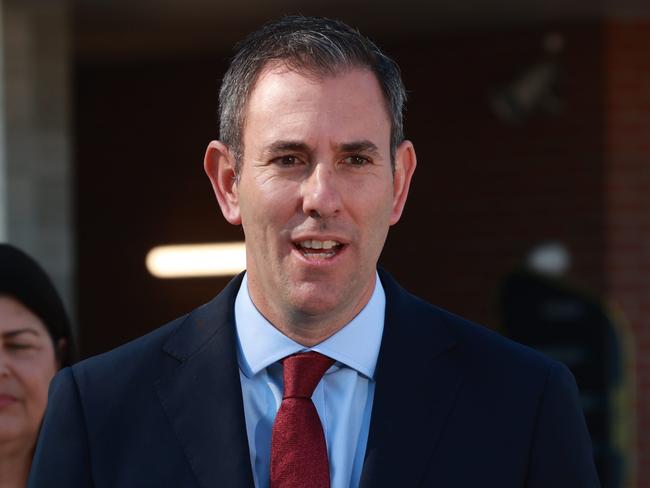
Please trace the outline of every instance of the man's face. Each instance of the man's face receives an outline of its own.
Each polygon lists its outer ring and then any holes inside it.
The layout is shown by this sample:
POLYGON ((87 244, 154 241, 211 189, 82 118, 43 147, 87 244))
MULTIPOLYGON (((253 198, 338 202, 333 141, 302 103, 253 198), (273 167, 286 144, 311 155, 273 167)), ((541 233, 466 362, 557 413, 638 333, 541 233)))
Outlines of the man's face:
POLYGON ((415 160, 411 144, 405 142, 397 151, 395 176, 391 170, 390 136, 391 127, 380 85, 369 70, 353 69, 336 76, 319 79, 304 76, 279 65, 263 71, 250 96, 243 135, 244 153, 240 174, 232 190, 232 206, 225 215, 233 223, 242 223, 246 240, 249 291, 257 307, 270 321, 327 319, 349 321, 364 306, 374 289, 376 265, 390 226, 400 218, 415 160))

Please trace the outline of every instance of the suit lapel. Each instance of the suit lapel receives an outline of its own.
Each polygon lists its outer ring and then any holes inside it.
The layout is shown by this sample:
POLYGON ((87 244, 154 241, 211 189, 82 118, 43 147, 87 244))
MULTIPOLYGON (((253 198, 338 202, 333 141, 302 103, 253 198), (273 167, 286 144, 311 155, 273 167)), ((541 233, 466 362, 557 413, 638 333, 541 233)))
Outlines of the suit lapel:
MULTIPOLYGON (((382 486, 416 486, 436 445, 446 419, 453 407, 462 379, 457 359, 455 339, 437 317, 431 306, 408 294, 386 273, 380 270, 380 277, 386 293, 386 311, 385 326, 376 373, 376 387, 370 429, 360 487, 367 488, 382 486)), ((234 322, 234 300, 241 281, 241 275, 229 284, 215 299, 191 313, 162 347, 165 352, 177 360, 176 366, 164 372, 156 384, 158 395, 188 460, 201 486, 253 487, 253 480, 245 424, 237 358, 234 322)))
POLYGON ((241 275, 227 286, 215 299, 191 313, 163 346, 163 351, 178 360, 177 366, 164 373, 156 383, 159 398, 172 425, 188 460, 201 486, 252 487, 253 482, 243 409, 243 405, 236 352, 233 303, 241 281, 241 275))
POLYGON ((446 419, 453 407, 462 381, 461 369, 459 365, 455 339, 436 314, 433 307, 408 294, 387 273, 380 271, 380 277, 386 293, 386 312, 385 325, 376 374, 376 387, 368 441, 360 486, 366 488, 381 486, 416 486, 435 448, 446 419))

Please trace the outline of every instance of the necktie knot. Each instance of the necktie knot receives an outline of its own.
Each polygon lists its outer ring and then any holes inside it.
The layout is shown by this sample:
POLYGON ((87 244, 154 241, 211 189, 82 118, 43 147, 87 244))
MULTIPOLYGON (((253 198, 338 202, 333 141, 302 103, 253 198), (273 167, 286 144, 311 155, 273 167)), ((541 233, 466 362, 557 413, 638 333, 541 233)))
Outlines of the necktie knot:
POLYGON ((289 398, 303 398, 310 399, 317 385, 326 371, 334 364, 335 360, 314 351, 295 354, 287 357, 282 360, 284 371, 284 399, 289 398))

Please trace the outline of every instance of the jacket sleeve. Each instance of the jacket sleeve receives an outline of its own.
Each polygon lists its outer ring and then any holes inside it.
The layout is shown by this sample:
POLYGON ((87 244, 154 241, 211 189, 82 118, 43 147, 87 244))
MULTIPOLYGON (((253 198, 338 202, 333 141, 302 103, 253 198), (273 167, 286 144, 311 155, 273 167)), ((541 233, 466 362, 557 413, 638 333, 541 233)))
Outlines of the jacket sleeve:
POLYGON ((93 486, 91 472, 89 448, 84 416, 77 386, 72 369, 67 367, 57 374, 51 383, 48 398, 48 404, 36 448, 28 483, 28 488, 62 487, 71 488, 87 488, 93 486))
POLYGON ((594 463, 592 445, 580 404, 578 391, 573 375, 563 364, 555 363, 551 367, 540 403, 530 457, 527 488, 596 488, 600 487, 594 463))

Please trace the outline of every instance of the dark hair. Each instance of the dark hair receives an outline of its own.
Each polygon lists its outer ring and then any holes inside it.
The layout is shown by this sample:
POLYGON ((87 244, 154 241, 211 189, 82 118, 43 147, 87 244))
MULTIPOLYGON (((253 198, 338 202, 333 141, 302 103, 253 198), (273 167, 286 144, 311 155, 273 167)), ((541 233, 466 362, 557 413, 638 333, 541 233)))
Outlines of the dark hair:
POLYGON ((237 50, 223 79, 219 96, 220 138, 235 155, 237 174, 240 168, 243 151, 243 133, 247 103, 259 75, 270 62, 279 61, 296 71, 320 77, 335 75, 350 68, 361 67, 367 68, 374 73, 382 89, 391 123, 391 158, 393 162, 396 149, 403 139, 403 114, 406 98, 405 90, 397 64, 382 52, 372 41, 341 21, 322 18, 299 16, 288 16, 265 25, 238 44, 237 50))
POLYGON ((12 245, 0 243, 0 295, 12 296, 39 317, 48 331, 53 342, 56 355, 61 367, 70 366, 76 358, 76 353, 69 320, 60 297, 48 276, 38 263, 25 253, 12 245), (65 339, 65 348, 59 348, 58 344, 60 339, 65 339))

